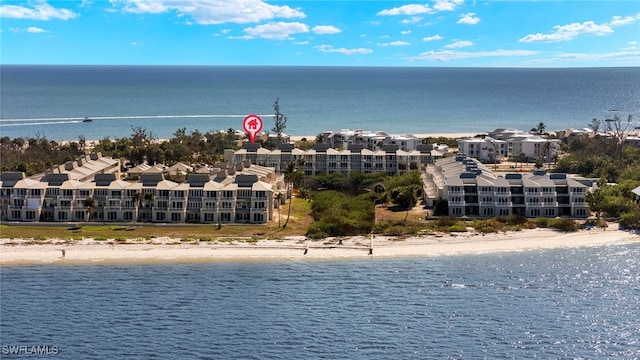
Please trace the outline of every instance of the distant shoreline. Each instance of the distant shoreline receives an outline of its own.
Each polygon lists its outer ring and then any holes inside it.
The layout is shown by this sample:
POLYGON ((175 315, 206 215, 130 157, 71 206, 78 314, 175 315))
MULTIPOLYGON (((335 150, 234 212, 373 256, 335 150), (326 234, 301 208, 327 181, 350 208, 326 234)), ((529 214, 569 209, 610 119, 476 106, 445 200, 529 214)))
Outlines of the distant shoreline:
MULTIPOLYGON (((412 135, 418 138, 422 139, 431 137, 432 138, 444 137, 445 138, 455 138, 455 139, 472 137, 480 133, 432 133, 410 134, 406 134, 402 133, 399 135, 412 135)), ((293 135, 289 135, 291 141, 301 141, 304 137, 308 140, 315 140, 316 135, 309 135, 303 136, 293 135)))
POLYGON ((312 241, 302 236, 285 238, 280 240, 261 240, 254 242, 231 241, 222 243, 190 241, 186 242, 173 238, 155 238, 143 241, 131 239, 123 243, 112 241, 96 241, 92 239, 70 242, 59 240, 49 240, 41 242, 25 239, 0 239, 0 266, 41 265, 72 265, 145 264, 240 262, 267 261, 298 261, 313 260, 317 261, 352 260, 372 258, 399 258, 468 255, 536 250, 640 243, 640 235, 621 230, 613 223, 606 229, 581 230, 573 233, 564 233, 549 229, 532 229, 514 232, 484 234, 472 232, 452 234, 435 234, 405 238, 378 236, 371 238, 363 236, 341 238, 342 244, 335 238, 312 241))

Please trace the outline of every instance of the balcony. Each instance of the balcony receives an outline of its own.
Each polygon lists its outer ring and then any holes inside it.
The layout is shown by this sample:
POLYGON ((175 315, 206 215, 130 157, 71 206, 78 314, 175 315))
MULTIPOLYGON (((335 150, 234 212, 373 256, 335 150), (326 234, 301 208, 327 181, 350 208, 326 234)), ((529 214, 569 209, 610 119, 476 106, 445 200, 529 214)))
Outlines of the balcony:
POLYGON ((558 202, 538 202, 536 203, 527 203, 526 206, 532 208, 557 208, 558 206, 558 202))
POLYGON ((464 201, 448 201, 448 205, 451 207, 452 206, 465 206, 466 202, 464 201))

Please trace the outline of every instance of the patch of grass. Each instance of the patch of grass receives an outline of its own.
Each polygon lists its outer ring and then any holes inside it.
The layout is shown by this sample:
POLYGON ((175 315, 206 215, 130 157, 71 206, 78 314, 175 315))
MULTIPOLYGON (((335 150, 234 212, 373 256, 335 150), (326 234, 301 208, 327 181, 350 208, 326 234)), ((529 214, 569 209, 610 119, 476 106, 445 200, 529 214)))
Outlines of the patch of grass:
POLYGON ((466 232, 468 231, 466 226, 463 224, 458 224, 460 223, 456 224, 455 224, 449 227, 449 232, 466 232))

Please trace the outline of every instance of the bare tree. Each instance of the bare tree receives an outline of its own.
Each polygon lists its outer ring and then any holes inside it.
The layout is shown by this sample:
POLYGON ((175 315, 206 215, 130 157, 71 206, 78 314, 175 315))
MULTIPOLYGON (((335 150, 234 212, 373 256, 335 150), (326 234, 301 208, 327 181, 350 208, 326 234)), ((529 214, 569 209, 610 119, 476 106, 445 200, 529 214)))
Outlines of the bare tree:
POLYGON ((610 137, 610 142, 612 149, 613 160, 617 160, 620 159, 622 155, 622 150, 624 142, 632 129, 632 125, 633 119, 632 114, 628 114, 627 119, 625 120, 621 119, 616 113, 613 118, 609 118, 604 120, 605 128, 607 132, 610 137))

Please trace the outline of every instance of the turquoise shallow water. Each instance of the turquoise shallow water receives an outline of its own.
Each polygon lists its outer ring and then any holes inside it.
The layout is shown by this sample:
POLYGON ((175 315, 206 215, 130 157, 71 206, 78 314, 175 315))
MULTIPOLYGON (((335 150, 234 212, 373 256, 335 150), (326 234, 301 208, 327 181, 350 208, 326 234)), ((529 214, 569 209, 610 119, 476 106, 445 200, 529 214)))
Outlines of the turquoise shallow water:
MULTIPOLYGON (((518 128, 527 130, 544 121, 548 130, 585 127, 594 118, 604 119, 613 115, 608 110, 616 109, 621 115, 634 114, 640 117, 640 68, 521 69, 464 68, 297 67, 167 66, 35 66, 3 65, 0 69, 2 77, 0 123, 0 135, 13 138, 44 136, 52 140, 77 140, 81 135, 88 139, 129 137, 133 127, 143 127, 159 138, 168 138, 179 128, 185 127, 188 133, 195 130, 203 132, 228 128, 241 129, 242 117, 249 114, 272 115, 274 99, 280 98, 281 111, 289 118, 285 132, 294 135, 315 135, 325 130, 354 129, 383 130, 394 133, 421 133, 482 132, 499 128, 518 128), (91 123, 82 123, 84 116, 95 118, 91 123)), ((273 118, 266 117, 264 131, 273 129, 273 118)))
POLYGON ((615 246, 463 256, 347 261, 311 261, 154 265, 72 266, 25 266, 0 268, 1 314, 0 341, 5 359, 11 346, 55 346, 59 359, 122 358, 144 359, 148 358, 329 359, 467 358, 506 359, 541 358, 640 358, 640 311, 640 245, 615 246))

